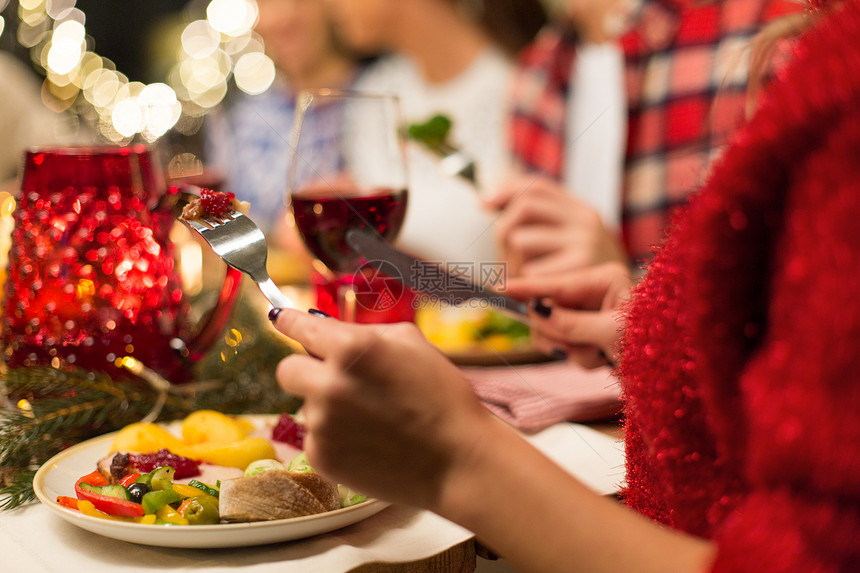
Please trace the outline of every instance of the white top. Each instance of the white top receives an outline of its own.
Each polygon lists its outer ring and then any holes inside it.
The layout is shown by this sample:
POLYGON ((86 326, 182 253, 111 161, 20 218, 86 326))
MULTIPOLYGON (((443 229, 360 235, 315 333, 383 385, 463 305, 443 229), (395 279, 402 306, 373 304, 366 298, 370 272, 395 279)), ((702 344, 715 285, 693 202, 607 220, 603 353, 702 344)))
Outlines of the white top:
POLYGON ((621 212, 621 190, 627 129, 627 116, 624 77, 624 57, 620 47, 612 43, 582 45, 578 47, 576 64, 571 73, 571 87, 567 110, 567 130, 568 138, 564 169, 564 183, 569 190, 597 210, 607 228, 614 231, 620 228, 621 212))
MULTIPOLYGON (((392 93, 400 97, 404 119, 407 123, 422 122, 439 113, 449 116, 453 123, 451 141, 475 159, 479 171, 478 176, 480 190, 492 190, 501 172, 505 150, 506 99, 513 70, 512 64, 500 50, 488 49, 479 55, 466 70, 452 80, 439 84, 427 83, 413 61, 401 55, 387 56, 371 66, 356 83, 357 90, 392 93)), ((494 216, 481 208, 476 190, 468 183, 440 173, 437 159, 415 144, 409 144, 409 202, 406 219, 397 242, 399 246, 423 257, 440 262, 493 262, 497 260, 492 228, 494 216)))

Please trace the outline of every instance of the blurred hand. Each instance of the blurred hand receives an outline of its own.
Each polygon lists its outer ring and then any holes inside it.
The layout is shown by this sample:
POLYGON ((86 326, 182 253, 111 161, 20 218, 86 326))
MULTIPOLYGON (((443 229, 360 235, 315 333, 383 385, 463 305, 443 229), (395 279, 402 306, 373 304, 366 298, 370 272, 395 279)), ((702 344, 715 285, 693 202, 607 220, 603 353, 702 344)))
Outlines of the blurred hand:
POLYGON ((525 277, 508 279, 504 293, 517 298, 542 300, 552 308, 550 316, 545 318, 533 312, 531 316, 532 340, 536 348, 548 354, 556 354, 562 350, 568 358, 588 367, 596 367, 607 363, 607 357, 615 357, 621 326, 621 318, 618 311, 621 304, 629 298, 632 282, 625 265, 618 263, 605 263, 597 266, 544 277, 525 277))
POLYGON ((617 238, 604 225, 596 211, 569 193, 558 183, 532 174, 517 176, 500 187, 495 195, 486 199, 485 205, 503 211, 495 225, 495 236, 510 276, 546 276, 610 261, 627 262, 627 257, 617 238))
POLYGON ((492 416, 478 401, 468 383, 461 374, 412 324, 376 325, 350 324, 285 308, 274 323, 278 330, 302 344, 312 356, 292 355, 282 361, 277 370, 277 378, 284 391, 305 397, 304 412, 308 433, 304 446, 310 462, 321 473, 366 494, 392 501, 432 508, 437 502, 448 473, 480 446, 482 428, 491 425, 492 416))

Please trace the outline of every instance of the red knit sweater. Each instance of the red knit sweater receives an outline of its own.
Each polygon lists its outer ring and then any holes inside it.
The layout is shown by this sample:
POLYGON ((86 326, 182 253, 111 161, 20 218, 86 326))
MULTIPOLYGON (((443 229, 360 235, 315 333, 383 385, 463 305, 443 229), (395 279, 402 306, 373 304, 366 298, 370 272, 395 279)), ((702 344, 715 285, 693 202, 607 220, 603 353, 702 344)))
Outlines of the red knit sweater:
POLYGON ((621 365, 627 405, 628 504, 678 529, 716 540, 719 550, 715 571, 860 571, 860 0, 851 0, 814 28, 801 43, 794 61, 771 87, 756 118, 740 134, 714 170, 713 178, 693 201, 650 268, 630 306, 621 365))

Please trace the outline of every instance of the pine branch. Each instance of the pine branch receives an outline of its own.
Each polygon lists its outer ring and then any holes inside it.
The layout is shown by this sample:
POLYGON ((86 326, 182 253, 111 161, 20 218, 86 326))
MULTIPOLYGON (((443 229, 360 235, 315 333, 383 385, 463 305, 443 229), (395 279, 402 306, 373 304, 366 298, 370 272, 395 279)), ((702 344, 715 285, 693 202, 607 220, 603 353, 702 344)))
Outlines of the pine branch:
POLYGON ((96 390, 117 396, 122 396, 124 390, 116 388, 117 383, 104 373, 87 371, 80 369, 64 370, 46 367, 35 367, 33 368, 18 368, 5 371, 4 380, 8 393, 30 399, 37 399, 42 397, 62 395, 69 392, 74 392, 82 390, 96 390))
MULTIPOLYGON (((32 409, 28 411, 18 408, 0 414, 0 472, 5 472, 5 487, 0 490, 0 510, 15 507, 33 500, 32 478, 36 468, 60 451, 76 443, 123 427, 140 420, 151 411, 158 394, 147 384, 135 379, 114 380, 104 373, 73 368, 61 370, 45 366, 0 370, 0 381, 8 395, 27 399, 32 409)), ((194 380, 217 382, 215 389, 197 391, 189 397, 170 393, 158 419, 165 420, 180 418, 197 409, 212 409, 233 414, 295 412, 301 400, 282 392, 274 376, 277 363, 292 351, 283 338, 276 334, 259 310, 244 299, 239 299, 226 334, 195 369, 194 380)), ((0 474, 0 487, 4 484, 4 476, 0 474)))
POLYGON ((33 481, 36 471, 28 469, 16 473, 7 487, 0 488, 0 510, 10 510, 35 500, 36 498, 33 488, 33 481))
MULTIPOLYGON (((27 396, 32 410, 16 409, 5 414, 0 420, 0 463, 7 466, 12 465, 24 466, 42 463, 62 449, 78 441, 117 429, 142 418, 150 410, 156 399, 155 391, 139 389, 136 384, 128 382, 105 382, 108 378, 103 374, 94 374, 81 370, 59 371, 46 367, 8 370, 5 382, 9 393, 14 396, 27 396), (47 387, 54 391, 53 395, 31 392, 38 384, 39 376, 43 376, 47 387)), ((190 411, 191 404, 186 400, 170 396, 165 413, 190 411)))

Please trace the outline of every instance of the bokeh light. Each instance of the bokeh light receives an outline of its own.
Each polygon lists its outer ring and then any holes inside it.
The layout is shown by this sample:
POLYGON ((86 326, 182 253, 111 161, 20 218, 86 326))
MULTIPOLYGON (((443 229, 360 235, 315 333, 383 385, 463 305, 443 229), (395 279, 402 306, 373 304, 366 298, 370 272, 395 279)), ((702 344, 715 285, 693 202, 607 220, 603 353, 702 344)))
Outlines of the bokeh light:
POLYGON ((67 11, 75 8, 76 0, 47 0, 45 9, 48 16, 56 20, 61 20, 67 11))
POLYGON ((135 98, 128 97, 117 103, 114 107, 111 113, 112 126, 122 135, 126 137, 130 137, 143 129, 144 125, 142 111, 135 98))
POLYGON ((187 25, 181 35, 181 42, 184 52, 190 57, 198 59, 206 57, 212 54, 219 46, 221 38, 219 32, 214 29, 207 20, 197 20, 187 25))
POLYGON ((275 66, 271 59, 263 53, 259 52, 251 52, 241 56, 237 62, 234 71, 235 80, 238 87, 247 93, 252 94, 259 94, 265 92, 271 85, 275 78, 275 66))
MULTIPOLYGON (((53 110, 60 111, 71 108, 83 118, 94 123, 101 137, 111 142, 126 143, 137 137, 152 143, 172 130, 189 136, 198 130, 206 113, 225 98, 231 79, 242 92, 254 95, 265 92, 273 84, 276 74, 274 63, 265 53, 263 40, 253 30, 259 14, 256 0, 213 0, 205 5, 205 19, 200 5, 195 2, 189 3, 188 14, 200 14, 178 30, 176 61, 162 81, 147 85, 132 81, 118 70, 111 60, 100 56, 94 50, 93 39, 86 34, 86 16, 76 5, 76 0, 19 0, 18 5, 17 41, 30 50, 31 61, 43 69, 46 76, 42 91, 42 100, 53 110)), ((4 32, 5 22, 0 16, 0 36, 4 32)), ((10 0, 0 0, 0 10, 6 6, 10 0)))
POLYGON ((206 10, 207 18, 214 29, 228 36, 239 36, 251 30, 256 22, 258 12, 256 3, 250 0, 212 0, 206 10))
POLYGON ((85 50, 85 27, 74 19, 63 22, 56 27, 52 36, 50 48, 47 55, 47 69, 58 74, 67 74, 76 68, 80 62, 85 50))
POLYGON ((181 113, 181 107, 173 89, 163 83, 156 83, 145 86, 137 98, 138 104, 143 112, 144 127, 143 136, 149 140, 154 140, 166 133, 178 120, 181 113))

